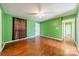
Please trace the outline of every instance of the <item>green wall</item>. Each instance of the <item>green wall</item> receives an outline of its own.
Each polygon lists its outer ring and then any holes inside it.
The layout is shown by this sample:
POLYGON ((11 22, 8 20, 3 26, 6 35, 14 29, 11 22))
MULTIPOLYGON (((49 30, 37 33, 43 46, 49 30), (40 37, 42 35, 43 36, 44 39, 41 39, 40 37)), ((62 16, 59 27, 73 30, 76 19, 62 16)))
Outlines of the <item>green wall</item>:
POLYGON ((27 37, 30 37, 35 36, 35 23, 37 23, 31 20, 27 20, 27 37))
POLYGON ((65 20, 74 18, 74 21, 76 16, 75 14, 72 15, 66 16, 53 19, 48 20, 40 23, 41 29, 41 35, 50 37, 55 38, 59 39, 57 40, 62 40, 62 21, 65 20))
MULTIPOLYGON (((66 17, 61 17, 53 19, 48 20, 40 23, 40 29, 41 35, 52 37, 56 38, 61 39, 62 31, 62 20, 67 20, 68 19, 75 18, 75 13, 74 15, 64 16, 66 17)), ((2 39, 3 43, 8 41, 12 41, 12 30, 13 26, 12 28, 13 18, 12 20, 13 16, 9 14, 6 14, 3 10, 2 15, 2 39)), ((35 36, 35 23, 37 22, 27 19, 27 37, 35 36)), ((19 17, 18 16, 18 18, 19 18, 19 17)), ((24 19, 25 19, 25 18, 24 17, 24 19)))
MULTIPOLYGON (((2 18, 3 18, 2 25, 3 29, 2 27, 3 31, 3 36, 2 34, 3 38, 3 42, 13 41, 12 40, 12 36, 13 32, 12 34, 13 24, 13 16, 5 13, 3 11, 2 18)), ((34 36, 35 34, 35 22, 31 20, 27 20, 27 37, 34 36)))
MULTIPOLYGON (((13 15, 8 14, 4 12, 1 5, 0 6, 1 10, 2 8, 2 41, 3 43, 2 44, 6 43, 4 42, 12 41, 12 37, 13 31, 12 33, 13 29, 13 15)), ((35 24, 36 22, 29 19, 27 19, 27 37, 34 36, 35 34, 35 24)), ((19 17, 18 17, 16 18, 21 18, 19 17)), ((24 17, 24 19, 25 19, 25 18, 24 17)))
POLYGON ((0 6, 0 52, 1 50, 2 45, 3 46, 1 41, 2 39, 2 31, 1 33, 2 29, 2 23, 1 25, 2 21, 2 11, 0 6))
POLYGON ((13 21, 12 16, 3 12, 2 15, 2 38, 3 40, 1 41, 5 42, 13 40, 12 39, 12 25, 13 21))
POLYGON ((58 18, 54 19, 52 21, 52 19, 48 21, 42 22, 40 26, 41 26, 41 35, 52 37, 57 38, 61 38, 61 31, 62 33, 61 28, 62 30, 61 25, 61 18, 58 18))

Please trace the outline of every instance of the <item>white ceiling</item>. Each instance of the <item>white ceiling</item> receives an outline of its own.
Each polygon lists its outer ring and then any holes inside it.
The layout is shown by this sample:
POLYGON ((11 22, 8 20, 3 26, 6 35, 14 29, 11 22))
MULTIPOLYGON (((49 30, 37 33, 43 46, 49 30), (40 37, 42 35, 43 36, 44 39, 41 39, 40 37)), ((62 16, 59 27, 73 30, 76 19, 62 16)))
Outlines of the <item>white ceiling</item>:
POLYGON ((5 12, 17 17, 29 18, 30 19, 41 22, 42 21, 44 21, 50 18, 55 18, 56 17, 68 15, 72 14, 76 12, 76 8, 77 4, 71 3, 42 3, 38 4, 34 3, 4 3, 2 4, 1 4, 3 8, 3 9, 5 12), (40 18, 35 15, 31 15, 28 13, 38 13, 39 11, 39 7, 40 9, 40 10, 43 14, 44 13, 46 14, 41 18, 40 18))

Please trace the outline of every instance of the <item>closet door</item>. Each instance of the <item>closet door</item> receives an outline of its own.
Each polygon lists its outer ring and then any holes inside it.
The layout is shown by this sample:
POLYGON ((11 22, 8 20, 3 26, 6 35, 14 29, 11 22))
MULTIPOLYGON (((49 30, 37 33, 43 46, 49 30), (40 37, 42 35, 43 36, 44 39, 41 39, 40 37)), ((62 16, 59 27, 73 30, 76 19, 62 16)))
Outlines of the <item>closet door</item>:
POLYGON ((26 36, 26 21, 24 20, 20 20, 20 24, 19 35, 20 38, 25 38, 26 36))
POLYGON ((26 36, 26 21, 24 19, 14 18, 14 27, 13 25, 14 29, 13 27, 14 31, 13 29, 14 34, 12 35, 14 35, 14 39, 19 39, 27 37, 26 36))
POLYGON ((19 39, 19 20, 16 18, 14 18, 14 39, 19 39))

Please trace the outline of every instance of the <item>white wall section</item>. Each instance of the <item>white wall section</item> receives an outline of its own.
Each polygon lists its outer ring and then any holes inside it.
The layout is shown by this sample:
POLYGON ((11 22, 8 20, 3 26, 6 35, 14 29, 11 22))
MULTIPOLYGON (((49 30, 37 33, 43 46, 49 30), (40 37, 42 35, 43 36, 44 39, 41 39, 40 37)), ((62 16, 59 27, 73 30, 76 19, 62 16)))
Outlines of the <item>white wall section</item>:
POLYGON ((76 41, 78 48, 79 46, 79 12, 78 15, 76 22, 76 41))
POLYGON ((35 36, 40 36, 40 23, 36 23, 35 26, 35 36))

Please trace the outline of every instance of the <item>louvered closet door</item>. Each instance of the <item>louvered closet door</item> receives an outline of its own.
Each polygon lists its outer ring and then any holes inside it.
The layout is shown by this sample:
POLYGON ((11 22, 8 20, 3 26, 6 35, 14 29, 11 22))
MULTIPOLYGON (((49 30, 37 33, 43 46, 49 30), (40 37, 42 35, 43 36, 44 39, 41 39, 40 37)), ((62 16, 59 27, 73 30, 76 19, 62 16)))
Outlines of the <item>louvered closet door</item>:
POLYGON ((26 36, 26 22, 24 20, 20 20, 20 24, 19 35, 20 38, 25 38, 26 36))
POLYGON ((22 19, 16 18, 14 18, 14 39, 19 39, 27 37, 26 36, 26 21, 22 19))
POLYGON ((14 39, 19 39, 19 20, 15 18, 14 21, 14 39))

